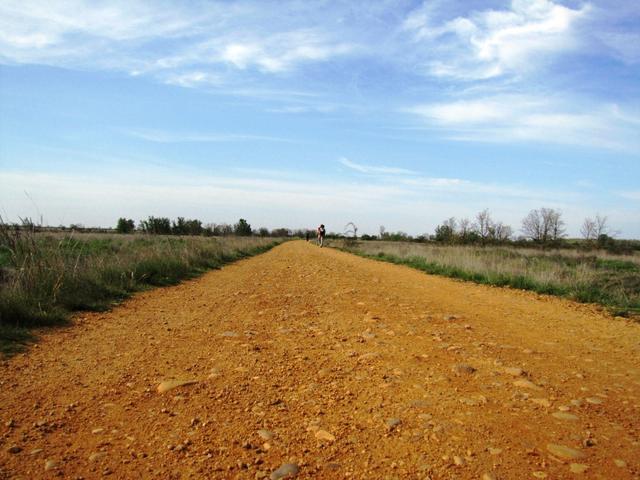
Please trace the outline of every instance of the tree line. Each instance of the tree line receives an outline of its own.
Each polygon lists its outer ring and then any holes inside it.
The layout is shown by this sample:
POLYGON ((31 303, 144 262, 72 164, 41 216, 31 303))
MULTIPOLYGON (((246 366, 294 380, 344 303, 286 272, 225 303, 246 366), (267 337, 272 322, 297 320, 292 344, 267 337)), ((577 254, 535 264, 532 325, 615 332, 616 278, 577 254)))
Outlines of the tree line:
POLYGON ((292 230, 285 228, 275 228, 270 230, 264 227, 253 229, 246 219, 240 218, 235 224, 223 223, 211 223, 205 224, 199 219, 187 219, 182 217, 172 220, 167 217, 160 217, 150 216, 146 219, 140 220, 136 226, 135 220, 122 217, 118 219, 116 226, 116 232, 125 234, 137 231, 148 234, 163 235, 171 235, 236 236, 287 237, 291 236, 304 237, 308 231, 302 229, 292 230))

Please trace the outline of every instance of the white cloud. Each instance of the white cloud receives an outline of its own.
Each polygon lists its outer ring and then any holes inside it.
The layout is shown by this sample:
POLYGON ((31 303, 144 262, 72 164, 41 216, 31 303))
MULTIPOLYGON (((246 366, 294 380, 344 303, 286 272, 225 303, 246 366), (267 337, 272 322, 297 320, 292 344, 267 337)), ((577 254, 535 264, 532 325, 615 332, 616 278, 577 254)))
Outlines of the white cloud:
POLYGON ((371 174, 392 175, 408 175, 415 174, 415 172, 407 169, 398 168, 394 167, 380 166, 376 166, 366 165, 350 161, 346 158, 342 158, 338 160, 341 164, 353 170, 357 171, 361 173, 371 174))
POLYGON ((448 138, 463 141, 483 141, 503 143, 517 141, 542 141, 546 143, 552 143, 593 146, 612 149, 632 150, 640 146, 637 134, 638 117, 628 113, 617 105, 602 105, 590 107, 583 104, 578 107, 569 100, 554 98, 553 96, 495 95, 494 96, 457 100, 450 102, 415 105, 404 110, 421 118, 426 125, 440 127, 448 138))
POLYGON ((634 201, 640 201, 640 190, 636 191, 631 191, 619 192, 618 195, 626 199, 634 201))
POLYGON ((423 58, 429 73, 436 76, 451 77, 462 79, 486 79, 509 73, 522 73, 560 53, 576 49, 581 43, 575 31, 575 24, 586 17, 590 9, 588 3, 578 9, 572 9, 550 0, 512 0, 509 10, 487 10, 473 13, 468 17, 458 17, 438 25, 432 24, 433 12, 423 8, 409 15, 404 23, 404 30, 412 33, 424 51, 423 58))

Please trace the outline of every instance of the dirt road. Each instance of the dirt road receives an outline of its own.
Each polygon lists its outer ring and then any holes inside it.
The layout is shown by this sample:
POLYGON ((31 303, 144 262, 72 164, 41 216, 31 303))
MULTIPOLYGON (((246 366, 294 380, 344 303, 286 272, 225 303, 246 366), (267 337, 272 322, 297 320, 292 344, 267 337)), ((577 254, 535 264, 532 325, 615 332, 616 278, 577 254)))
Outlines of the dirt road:
POLYGON ((297 478, 453 478, 457 479, 592 478, 615 479, 640 478, 640 325, 603 315, 596 308, 530 293, 480 286, 427 275, 407 268, 368 260, 302 242, 289 242, 261 256, 239 262, 180 285, 142 293, 109 313, 81 315, 72 327, 49 332, 29 351, 4 362, 0 369, 0 479, 9 478, 241 478, 278 478, 280 474, 297 471, 297 478), (174 388, 168 380, 194 381, 174 388))

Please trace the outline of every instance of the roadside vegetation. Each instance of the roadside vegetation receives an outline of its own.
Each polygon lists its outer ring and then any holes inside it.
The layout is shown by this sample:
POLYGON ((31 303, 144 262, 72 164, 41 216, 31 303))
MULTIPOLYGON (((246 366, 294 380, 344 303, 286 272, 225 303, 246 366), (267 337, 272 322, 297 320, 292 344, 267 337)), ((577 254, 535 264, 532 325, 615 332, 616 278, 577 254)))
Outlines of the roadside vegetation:
POLYGON ((263 252, 280 243, 282 239, 254 236, 233 236, 217 237, 134 234, 111 234, 64 232, 41 232, 28 221, 19 226, 0 223, 0 349, 5 352, 16 349, 31 338, 30 330, 37 327, 59 325, 67 322, 72 312, 82 310, 104 310, 135 292, 151 287, 170 285, 233 261, 263 252))
POLYGON ((374 241, 334 241, 334 246, 362 256, 412 267, 430 273, 485 284, 510 287, 566 297, 580 302, 597 303, 608 307, 616 316, 640 316, 640 255, 614 255, 602 250, 519 248, 511 246, 487 246, 451 245, 432 243, 426 244, 406 242, 374 241))

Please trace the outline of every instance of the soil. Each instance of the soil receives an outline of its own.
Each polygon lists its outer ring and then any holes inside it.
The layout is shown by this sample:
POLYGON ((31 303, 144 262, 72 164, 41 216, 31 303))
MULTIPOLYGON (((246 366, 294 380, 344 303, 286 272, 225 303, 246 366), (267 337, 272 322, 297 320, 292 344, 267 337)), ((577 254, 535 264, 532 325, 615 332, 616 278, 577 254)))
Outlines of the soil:
POLYGON ((230 265, 179 285, 141 293, 107 313, 79 314, 70 327, 43 332, 41 340, 26 352, 4 361, 0 367, 0 478, 213 478, 228 479, 285 478, 408 478, 457 479, 590 478, 613 479, 640 478, 640 324, 610 316, 596 307, 516 290, 483 286, 432 276, 404 267, 378 262, 300 241, 286 243, 263 255, 230 265))

